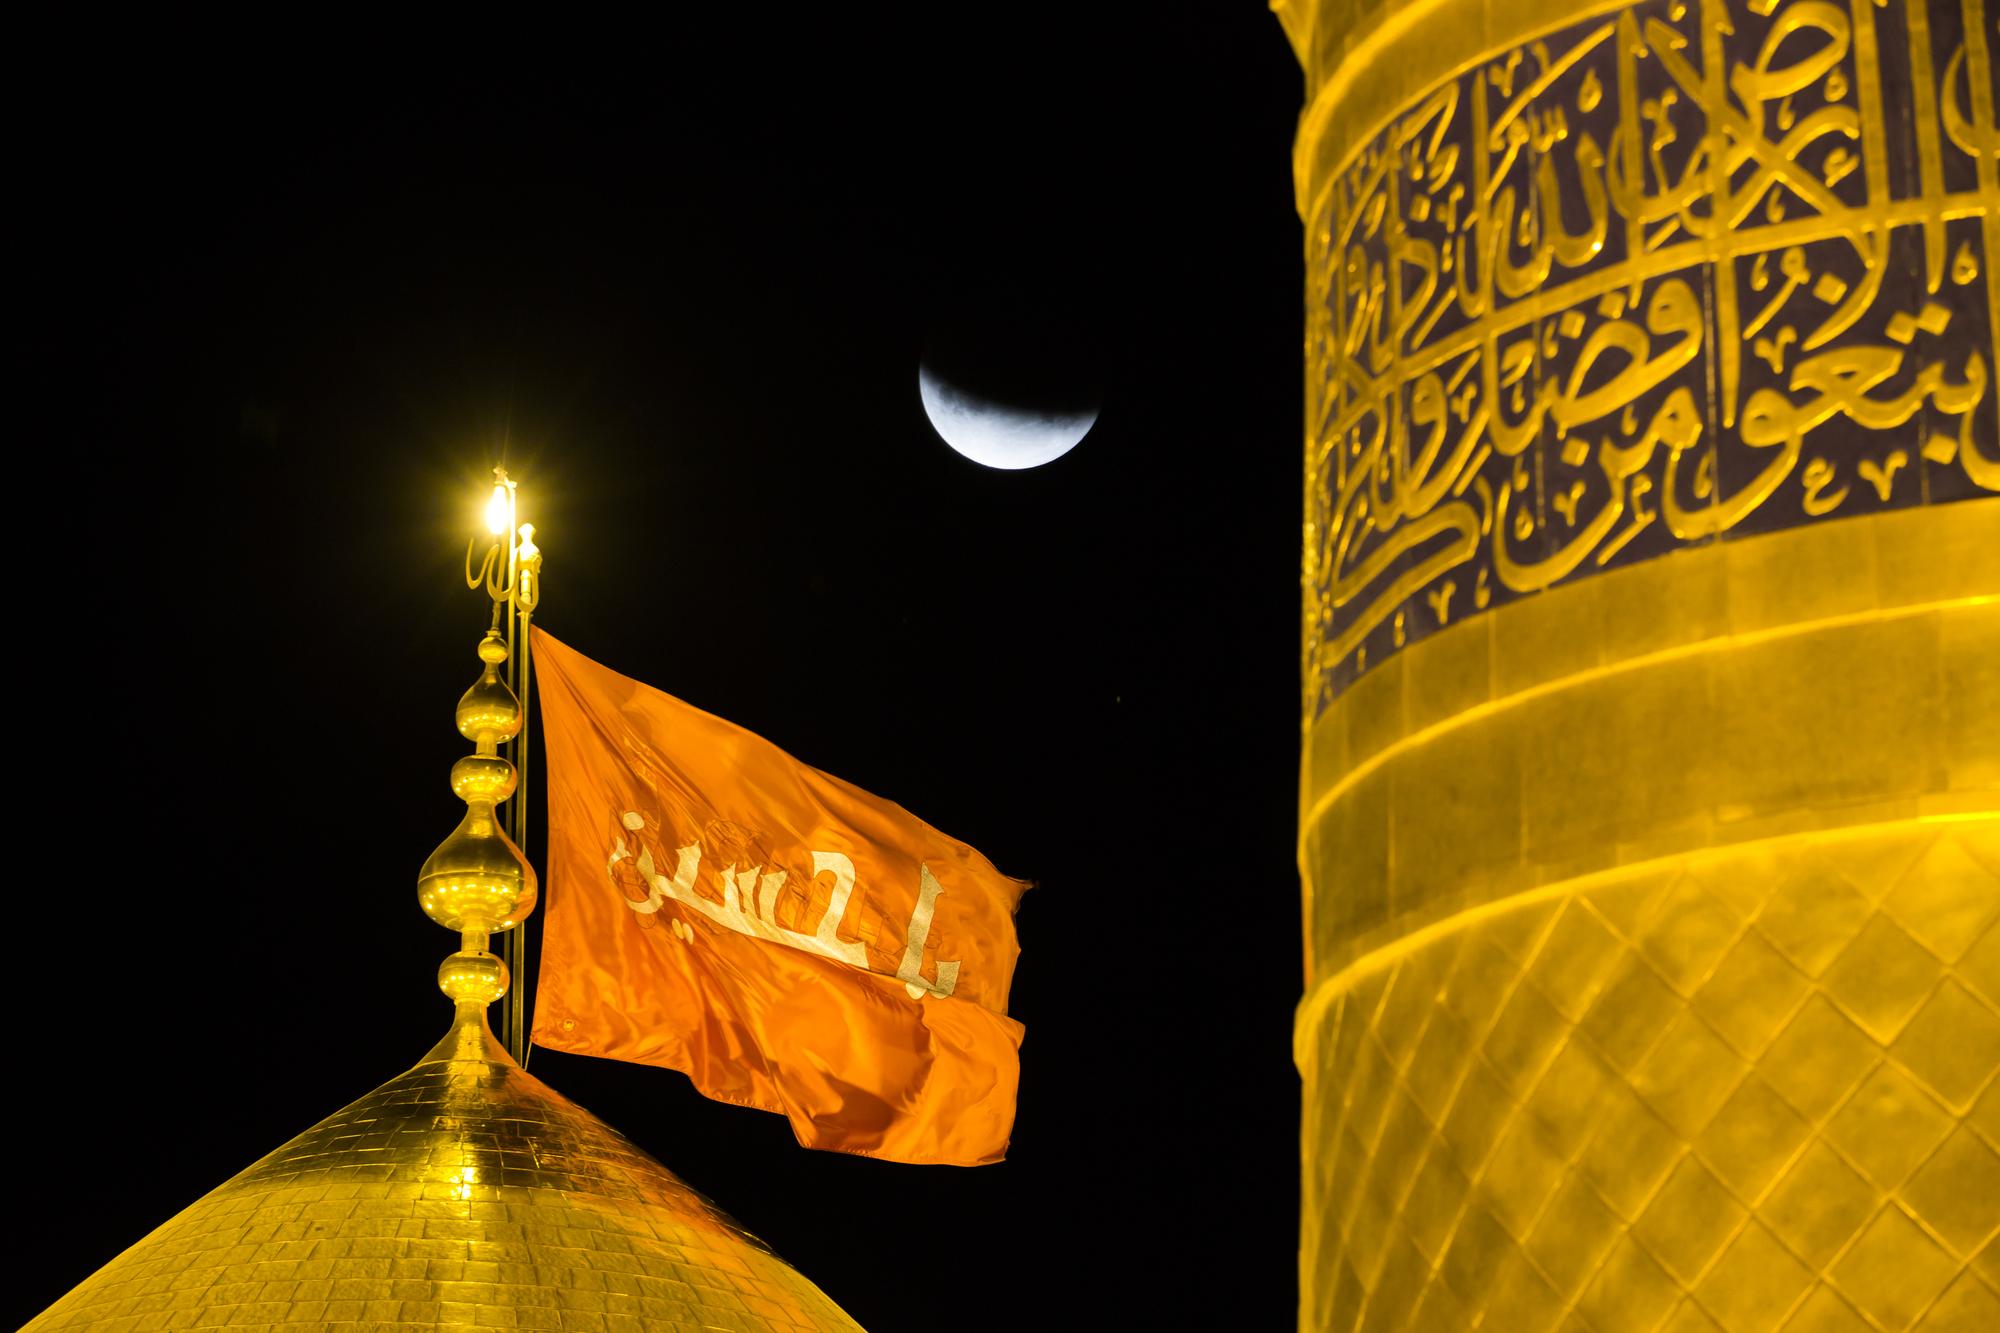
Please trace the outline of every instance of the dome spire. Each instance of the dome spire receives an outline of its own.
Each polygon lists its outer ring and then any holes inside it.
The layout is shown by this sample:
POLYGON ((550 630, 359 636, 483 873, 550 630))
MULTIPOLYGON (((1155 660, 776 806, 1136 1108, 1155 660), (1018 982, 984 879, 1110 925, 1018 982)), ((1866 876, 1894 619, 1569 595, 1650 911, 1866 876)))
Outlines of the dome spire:
POLYGON ((426 863, 419 874, 419 900, 432 919, 461 933, 462 948, 441 967, 438 983, 457 1004, 480 1007, 504 999, 499 1023, 502 1039, 513 1059, 525 1069, 529 1053, 525 1020, 529 985, 523 922, 536 903, 536 878, 523 853, 527 840, 526 791, 530 769, 528 715, 531 697, 532 617, 539 602, 543 556, 534 539, 534 525, 521 522, 518 485, 503 466, 495 466, 484 518, 493 539, 475 573, 473 558, 479 539, 468 542, 465 570, 467 588, 484 590, 493 603, 493 622, 478 650, 485 671, 458 704, 458 726, 476 750, 453 766, 452 786, 469 807, 464 821, 426 863), (488 948, 494 934, 502 934, 504 957, 496 957, 488 948))
POLYGON ((451 768, 451 787, 468 809, 457 827, 426 860, 418 875, 418 897, 423 910, 434 922, 460 933, 461 947, 440 966, 437 984, 462 1009, 481 1009, 506 995, 511 979, 507 965, 487 947, 491 936, 515 928, 533 910, 539 894, 535 872, 500 823, 495 807, 514 793, 518 779, 513 765, 498 752, 523 729, 522 703, 499 673, 510 652, 499 625, 504 606, 495 604, 494 623, 476 649, 484 671, 460 699, 455 714, 460 734, 475 744, 475 753, 461 757, 451 768))
POLYGON ((513 486, 498 469, 489 519, 498 539, 468 586, 485 585, 495 604, 493 624, 476 648, 483 669, 456 706, 457 728, 474 749, 453 763, 450 782, 467 811, 418 872, 418 901, 431 919, 459 934, 461 946, 439 967, 438 986, 456 1005, 452 1027, 415 1066, 259 1159, 101 1268, 28 1325, 32 1333, 132 1333, 159 1327, 254 1327, 298 1333, 359 1324, 406 1333, 449 1327, 713 1328, 859 1331, 820 1290, 636 1146, 527 1072, 516 976, 488 946, 497 933, 518 952, 521 924, 538 902, 537 878, 520 849, 526 823, 518 793, 527 759, 523 696, 530 694, 530 616, 538 599, 542 555, 515 511, 513 486), (505 1047, 487 1024, 487 1007, 505 996, 513 1007, 503 1026, 519 1045, 505 1047), (512 836, 496 809, 511 798, 512 836))

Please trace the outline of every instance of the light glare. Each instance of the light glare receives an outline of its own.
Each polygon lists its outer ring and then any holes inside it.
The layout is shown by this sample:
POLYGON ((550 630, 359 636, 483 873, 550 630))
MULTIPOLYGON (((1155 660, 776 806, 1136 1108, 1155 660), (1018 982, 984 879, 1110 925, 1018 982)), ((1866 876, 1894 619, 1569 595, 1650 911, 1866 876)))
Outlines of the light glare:
POLYGON ((509 498, 505 484, 496 484, 485 512, 486 521, 490 532, 496 536, 506 533, 510 527, 509 498))

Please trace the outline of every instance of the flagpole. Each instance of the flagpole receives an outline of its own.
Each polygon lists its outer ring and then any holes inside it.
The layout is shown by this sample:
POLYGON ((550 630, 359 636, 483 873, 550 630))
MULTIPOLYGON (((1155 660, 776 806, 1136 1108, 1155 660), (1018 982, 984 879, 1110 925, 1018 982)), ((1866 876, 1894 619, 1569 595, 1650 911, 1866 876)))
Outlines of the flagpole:
MULTIPOLYGON (((518 626, 518 501, 516 483, 503 472, 495 474, 505 479, 507 506, 507 590, 506 639, 509 651, 507 666, 508 684, 516 698, 520 699, 518 626)), ((520 991, 517 983, 504 998, 502 1036, 517 1064, 522 1055, 520 1039, 520 991)), ((504 938, 504 958, 512 975, 518 979, 522 971, 521 943, 525 928, 524 922, 504 938)), ((518 782, 507 804, 507 817, 510 825, 523 802, 524 790, 518 782)), ((518 772, 519 733, 506 744, 506 756, 518 772)), ((527 723, 524 702, 521 729, 525 730, 527 723)), ((514 837, 516 848, 520 847, 519 838, 514 837)))
MULTIPOLYGON (((538 602, 542 554, 533 539, 534 525, 519 522, 517 484, 502 465, 493 468, 494 488, 487 509, 487 523, 495 538, 478 575, 471 571, 471 552, 477 541, 467 547, 467 587, 484 587, 494 604, 494 619, 507 648, 506 684, 520 705, 521 728, 504 746, 518 779, 502 818, 508 836, 525 858, 528 772, 531 668, 529 663, 532 614, 538 602)), ((514 980, 502 1000, 501 1037, 516 1061, 525 1066, 528 1056, 525 1016, 530 985, 526 969, 525 922, 501 937, 502 958, 514 980)))
MULTIPOLYGON (((523 724, 514 743, 518 784, 510 809, 515 845, 526 855, 530 778, 532 698, 532 614, 538 602, 541 554, 535 543, 533 524, 519 524, 515 530, 516 572, 510 596, 520 624, 515 655, 517 677, 517 696, 521 703, 523 724)), ((516 1061, 525 1068, 529 1058, 526 1018, 531 988, 524 921, 509 940, 514 953, 512 1006, 509 1011, 510 1037, 516 1061)))

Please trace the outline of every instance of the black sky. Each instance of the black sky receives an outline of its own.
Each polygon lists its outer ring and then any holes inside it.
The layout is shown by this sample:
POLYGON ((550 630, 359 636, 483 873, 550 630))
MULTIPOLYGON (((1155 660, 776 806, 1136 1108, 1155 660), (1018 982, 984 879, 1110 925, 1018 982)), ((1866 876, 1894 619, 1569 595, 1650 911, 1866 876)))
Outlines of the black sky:
POLYGON ((454 942, 416 910, 415 868, 454 823, 452 703, 472 678, 484 607, 457 574, 490 465, 505 455, 548 553, 543 625, 574 646, 898 802, 1039 886, 1023 901, 1013 1013, 1027 1025, 1018 1124, 1007 1163, 975 1170, 906 1167, 799 1150, 781 1118, 703 1101, 678 1073, 539 1053, 532 1071, 616 1126, 768 1241, 869 1328, 1284 1327, 1294 1316, 1297 1093, 1288 1034, 1300 983, 1295 829, 1300 275, 1288 156, 1301 83, 1276 21, 1253 4, 953 8, 802 19, 770 6, 675 7, 632 29, 481 18, 477 35, 386 29, 75 32, 38 50, 15 166, 27 390, 47 419, 21 428, 11 489, 15 867, 8 899, 10 1311, 19 1322, 246 1163, 415 1062, 448 1019, 432 975, 454 942), (951 454, 924 421, 915 374, 924 339, 998 285, 1020 338, 1057 337, 1086 313, 1106 383, 1100 424, 1075 452, 1036 472, 994 473, 951 454))

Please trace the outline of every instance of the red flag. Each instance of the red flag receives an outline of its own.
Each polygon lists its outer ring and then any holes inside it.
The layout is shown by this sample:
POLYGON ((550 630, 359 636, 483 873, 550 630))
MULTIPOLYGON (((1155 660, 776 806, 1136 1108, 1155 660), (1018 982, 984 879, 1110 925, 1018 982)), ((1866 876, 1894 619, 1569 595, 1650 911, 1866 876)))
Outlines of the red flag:
POLYGON ((536 629, 533 650, 548 752, 549 888, 533 1039, 546 1048, 681 1069, 707 1097, 785 1114, 802 1145, 910 1162, 978 1164, 1001 1160, 1013 1125, 1022 1027, 1004 1013, 1017 951, 1012 915, 1025 884, 1002 875, 980 854, 891 803, 800 762, 753 734, 599 665, 536 629))

